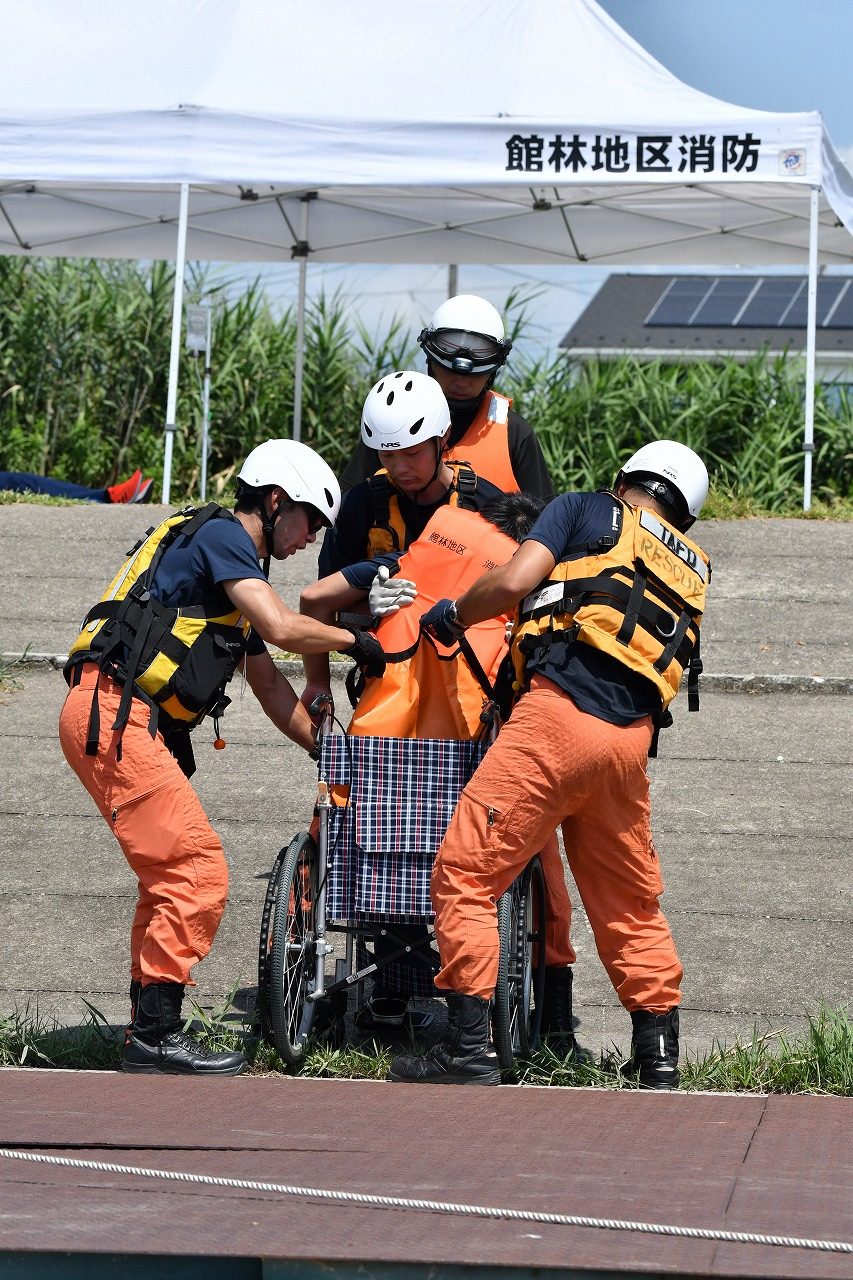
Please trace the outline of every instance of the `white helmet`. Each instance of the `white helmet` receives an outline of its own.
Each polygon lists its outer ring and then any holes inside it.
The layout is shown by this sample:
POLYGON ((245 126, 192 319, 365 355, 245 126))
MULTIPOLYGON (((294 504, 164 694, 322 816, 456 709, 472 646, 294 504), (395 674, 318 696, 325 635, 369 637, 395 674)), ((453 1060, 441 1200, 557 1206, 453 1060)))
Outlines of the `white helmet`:
POLYGON ((450 409, 444 394, 436 381, 423 373, 405 370, 392 373, 380 380, 368 394, 363 408, 361 434, 362 443, 375 450, 386 450, 411 447, 431 438, 442 438, 451 425, 450 409))
POLYGON ((685 532, 697 518, 708 495, 709 479, 705 464, 693 450, 676 441, 662 440, 647 444, 634 453, 622 467, 615 484, 630 477, 630 483, 647 489, 651 495, 672 508, 678 517, 678 527, 685 532))
POLYGON ((494 374, 505 362, 513 344, 506 338, 503 322, 497 310, 486 300, 474 295, 458 295, 448 299, 437 308, 429 324, 420 333, 418 341, 429 359, 455 372, 475 375, 494 374))
POLYGON ((341 493, 338 481, 330 467, 313 449, 298 441, 290 439, 273 439, 262 443, 250 452, 243 464, 237 478, 250 488, 282 487, 291 501, 311 505, 328 526, 334 525, 341 503, 341 493))

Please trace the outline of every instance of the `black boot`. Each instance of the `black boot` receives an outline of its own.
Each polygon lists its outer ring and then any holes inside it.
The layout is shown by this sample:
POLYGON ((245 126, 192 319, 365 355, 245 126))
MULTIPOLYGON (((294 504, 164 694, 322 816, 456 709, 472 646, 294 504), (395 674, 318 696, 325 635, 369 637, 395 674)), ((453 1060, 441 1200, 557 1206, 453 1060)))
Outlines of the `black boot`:
POLYGON ((141 980, 131 979, 129 991, 129 995, 131 1010, 131 1015, 129 1024, 125 1029, 126 1037, 132 1029, 137 1015, 139 1000, 142 988, 141 980))
POLYGON ((444 1084, 467 1084, 498 1085, 501 1078, 497 1056, 489 1034, 489 1001, 479 997, 447 992, 449 1026, 446 1041, 437 1044, 423 1057, 396 1057, 392 1062, 388 1078, 393 1081, 444 1084))
POLYGON ((675 1089, 679 1081, 678 1063, 679 1049, 679 1014, 676 1006, 665 1013, 657 1013, 641 1010, 631 1012, 633 1026, 631 1058, 625 1069, 627 1073, 638 1075, 640 1086, 648 1089, 663 1090, 675 1089))
POLYGON ((134 1021, 126 1038, 121 1061, 121 1071, 146 1074, 235 1075, 245 1070, 247 1064, 243 1055, 236 1051, 217 1053, 204 1050, 195 1039, 182 1031, 181 1010, 184 987, 176 983, 153 983, 141 988, 134 1021))
POLYGON ((580 1052, 573 1030, 572 1001, 572 990, 573 970, 567 966, 546 966, 544 978, 542 1014, 540 1033, 542 1041, 558 1058, 575 1060, 579 1058, 580 1052))

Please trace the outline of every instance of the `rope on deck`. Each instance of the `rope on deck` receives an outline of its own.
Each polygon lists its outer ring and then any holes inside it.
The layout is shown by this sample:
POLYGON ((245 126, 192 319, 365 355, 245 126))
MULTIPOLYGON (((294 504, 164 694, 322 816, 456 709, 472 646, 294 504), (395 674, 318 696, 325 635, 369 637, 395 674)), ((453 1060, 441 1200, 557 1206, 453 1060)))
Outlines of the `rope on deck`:
POLYGON ((657 1235, 719 1242, 764 1245, 817 1251, 853 1254, 853 1243, 674 1225, 484 1206, 298 1186, 176 1171, 163 1170, 0 1148, 0 1157, 65 1167, 172 1181, 383 1208, 394 1208, 544 1224, 647 1233, 657 1235))

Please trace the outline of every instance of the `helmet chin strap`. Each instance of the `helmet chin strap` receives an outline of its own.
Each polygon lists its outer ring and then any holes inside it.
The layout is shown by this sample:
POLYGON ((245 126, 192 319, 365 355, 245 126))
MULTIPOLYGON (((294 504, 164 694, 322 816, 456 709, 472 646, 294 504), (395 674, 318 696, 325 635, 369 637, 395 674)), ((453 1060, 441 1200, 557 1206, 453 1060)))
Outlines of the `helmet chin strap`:
POLYGON ((436 464, 432 475, 429 481, 411 495, 416 503, 417 499, 431 487, 438 477, 442 466, 443 442, 445 437, 435 437, 436 449, 436 464))
POLYGON ((266 551, 266 555, 262 563, 263 574, 268 580, 271 560, 273 555, 275 526, 285 507, 291 505, 288 499, 284 499, 268 515, 265 505, 265 498, 261 497, 258 504, 258 509, 261 519, 266 551))

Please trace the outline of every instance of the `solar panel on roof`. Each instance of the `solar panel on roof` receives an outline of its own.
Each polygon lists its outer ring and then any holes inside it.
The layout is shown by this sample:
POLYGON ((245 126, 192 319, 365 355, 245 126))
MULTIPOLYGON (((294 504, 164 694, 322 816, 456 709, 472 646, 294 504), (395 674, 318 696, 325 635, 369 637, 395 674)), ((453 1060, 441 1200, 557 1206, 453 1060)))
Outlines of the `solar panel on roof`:
MULTIPOLYGON (((844 280, 836 279, 823 279, 817 282, 817 326, 821 327, 826 316, 844 284, 844 280)), ((783 327, 791 327, 804 328, 807 322, 807 306, 808 292, 805 282, 802 289, 796 298, 791 308, 783 318, 781 323, 783 327)))
POLYGON ((755 287, 755 280, 747 277, 724 277, 715 279, 712 288, 706 295, 697 311, 689 322, 691 326, 714 327, 731 326, 755 287))
POLYGON ((832 329, 843 328, 853 328, 853 280, 844 280, 844 286, 836 305, 826 321, 825 326, 832 329))
POLYGON ((737 321, 738 327, 775 327, 792 301, 802 282, 799 278, 785 277, 762 278, 759 283, 759 287, 737 321))
MULTIPOLYGON (((741 276, 699 277, 672 277, 643 323, 647 326, 781 329, 794 328, 805 329, 807 320, 807 282, 805 278, 788 276, 770 277, 741 276)), ((853 328, 853 280, 848 277, 824 277, 817 282, 817 324, 819 328, 853 328)))
POLYGON ((672 279, 663 291, 646 319, 645 324, 652 326, 686 326, 707 293, 713 282, 712 277, 677 277, 672 279))

